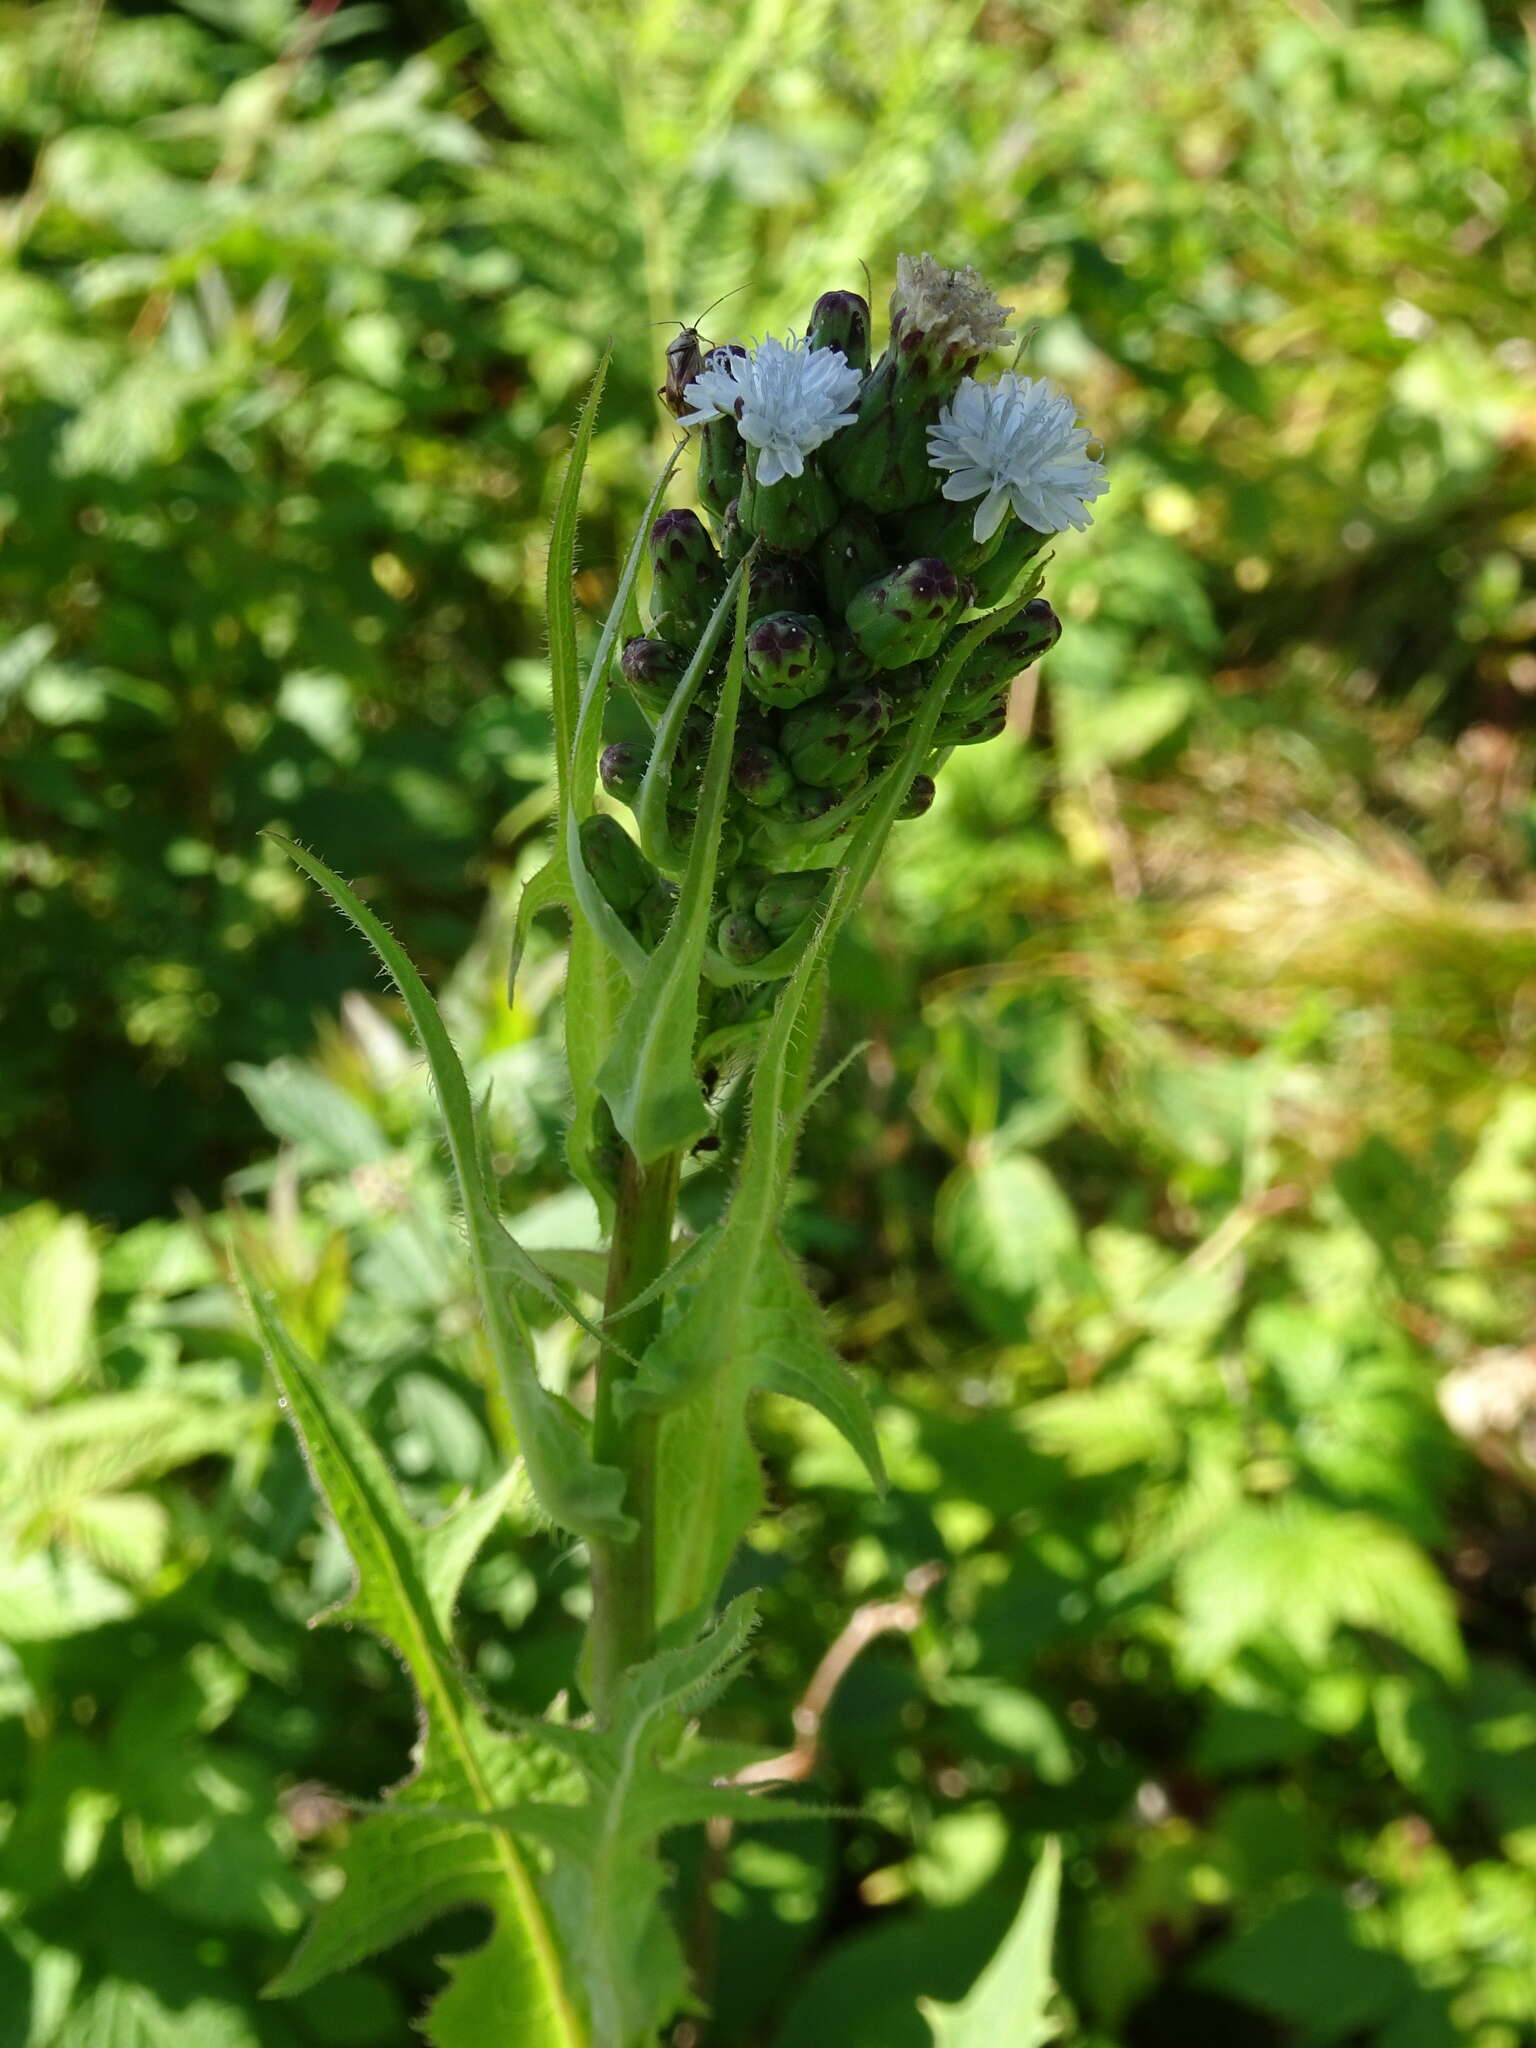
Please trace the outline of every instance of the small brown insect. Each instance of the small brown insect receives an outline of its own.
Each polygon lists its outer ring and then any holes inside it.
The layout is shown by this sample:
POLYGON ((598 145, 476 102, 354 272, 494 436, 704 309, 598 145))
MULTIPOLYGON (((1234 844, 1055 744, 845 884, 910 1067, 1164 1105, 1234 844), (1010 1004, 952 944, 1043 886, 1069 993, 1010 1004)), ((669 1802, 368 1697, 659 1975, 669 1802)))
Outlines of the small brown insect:
MULTIPOLYGON (((703 368, 709 345, 703 340, 698 324, 679 323, 679 331, 666 348, 666 380, 657 393, 674 417, 680 417, 687 409, 686 388, 703 368)), ((716 300, 699 316, 701 320, 736 292, 730 292, 716 300)))

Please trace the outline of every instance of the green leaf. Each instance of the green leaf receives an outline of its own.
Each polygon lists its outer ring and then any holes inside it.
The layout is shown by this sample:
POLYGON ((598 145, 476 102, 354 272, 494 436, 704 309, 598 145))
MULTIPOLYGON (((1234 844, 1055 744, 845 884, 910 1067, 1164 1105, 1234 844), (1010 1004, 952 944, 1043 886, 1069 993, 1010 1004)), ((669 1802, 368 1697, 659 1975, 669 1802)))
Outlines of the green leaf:
MULTIPOLYGON (((243 1272, 241 1277, 276 1377, 314 1474, 355 1567, 356 1590, 327 1620, 362 1622, 391 1642, 406 1664, 422 1708, 414 1774, 396 1790, 387 1808, 356 1825, 341 1861, 346 1887, 319 1911, 307 1937, 268 1993, 284 1996, 363 1959, 455 1907, 476 1902, 496 1916, 500 1997, 516 2004, 520 2040, 532 2048, 587 2048, 545 1906, 526 1861, 505 1834, 478 1819, 523 1796, 542 1773, 533 1745, 492 1731, 468 1689, 451 1641, 452 1612, 463 1574, 509 1498, 515 1475, 428 1530, 408 1518, 384 1461, 353 1413, 287 1335, 268 1296, 243 1272)), ((450 2032, 438 2048, 457 2048, 450 2032)))
POLYGON ((1459 1718, 1424 1684, 1397 1673, 1378 1678, 1372 1696, 1377 1736, 1382 1752, 1399 1782, 1420 1801, 1438 1824, 1448 1823, 1459 1803, 1466 1777, 1466 1759, 1459 1718))
POLYGON ((625 1482, 621 1471, 592 1463, 580 1423, 538 1382, 531 1336, 511 1290, 514 1279, 554 1295, 565 1312, 588 1329, 591 1321, 512 1239, 493 1210, 481 1171, 474 1111, 462 1065, 426 987, 397 942, 349 886, 314 855, 276 834, 269 835, 325 890, 367 938, 395 981, 427 1058, 446 1129, 484 1328, 536 1497, 542 1510, 557 1524, 585 1536, 626 1538, 634 1526, 620 1506, 625 1482))
POLYGON ((1195 1966, 1195 1982, 1292 2023, 1311 2041, 1330 2042, 1370 2033, 1414 1991, 1414 1981, 1401 1957, 1366 1948, 1357 1938, 1352 1916, 1338 1892, 1314 1890, 1283 1904, 1259 1924, 1225 1942, 1195 1966))
POLYGON ((251 2021, 232 2006, 213 1999, 197 1998, 177 2006, 165 2005, 146 1984, 111 1978, 100 1984, 72 2010, 59 2033, 53 2037, 49 2048, 259 2048, 259 2037, 251 2021))
POLYGON ((1040 2048, 1058 2029, 1045 2012, 1053 1990, 1051 1962, 1060 1890, 1061 1855, 1059 1842, 1050 1839, 1032 1876, 1017 1917, 1004 1942, 965 2000, 954 2006, 923 1998, 918 2005, 933 2032, 935 2048, 1040 2048))
POLYGON ((575 609, 571 587, 582 481, 611 357, 611 350, 604 352, 586 398, 556 501, 546 566, 545 613, 549 638, 552 714, 559 807, 562 815, 569 805, 577 723, 580 709, 575 609))
POLYGON ((742 1265, 728 1242, 721 1241, 702 1284, 679 1289, 680 1310, 645 1356, 640 1398, 620 1402, 629 1409, 661 1408, 656 1519, 658 1619, 664 1624, 708 1606, 739 1539, 761 1508, 761 1480, 747 1425, 748 1404, 754 1391, 783 1394, 817 1409, 851 1444, 880 1492, 887 1482, 873 1425, 858 1386, 827 1340, 824 1317, 786 1249, 774 1234, 742 1265))
POLYGON ((558 908, 570 911, 574 898, 574 892, 562 855, 556 852, 522 886, 516 910, 506 980, 506 995, 509 1006, 515 1001, 515 986, 533 919, 548 910, 558 908))
POLYGON ((735 601, 736 614, 733 646, 714 715, 701 795, 679 900, 666 931, 639 980, 597 1081, 620 1132, 642 1165, 687 1147, 710 1130, 711 1120, 695 1070, 694 1049, 698 1031, 700 980, 714 897, 720 832, 727 800, 736 720, 743 685, 748 592, 739 565, 710 623, 716 628, 728 603, 735 601))
POLYGON ((136 1600, 124 1587, 81 1558, 64 1553, 38 1550, 22 1555, 6 1540, 0 1540, 0 1643, 59 1641, 134 1613, 136 1600))
POLYGON ((1024 1336, 1030 1311, 1080 1245, 1076 1217, 1053 1177, 1036 1158, 1022 1156, 984 1157, 956 1168, 939 1194, 935 1224, 935 1242, 965 1301, 986 1328, 1015 1342, 1024 1336))
POLYGON ((1382 1635, 1411 1651, 1452 1683, 1465 1676, 1465 1656, 1450 1590, 1423 1552, 1392 1525, 1365 1513, 1333 1511, 1314 1501, 1292 1496, 1272 1505, 1244 1504, 1234 1509, 1185 1556, 1177 1575, 1177 1591, 1187 1619, 1179 1654, 1192 1677, 1206 1677, 1248 1647, 1274 1638, 1311 1665, 1323 1665, 1335 1630, 1344 1625, 1382 1635))
POLYGON ((391 1146, 369 1111, 344 1090, 304 1063, 283 1059, 264 1067, 235 1063, 227 1069, 269 1131, 280 1140, 298 1146, 306 1166, 326 1172, 344 1172, 390 1157, 391 1146))
POLYGON ((587 1787, 586 1802, 514 1804, 498 1817, 507 1830, 541 1842, 557 1859, 550 1895, 560 1901, 561 1924, 592 2005, 592 2048, 626 2048, 653 2035, 685 1999, 687 1978, 679 1942, 661 1902, 665 1874, 655 1852, 658 1840, 672 1829, 723 1814, 744 1821, 803 1820, 823 1810, 715 1785, 687 1775, 686 1764, 662 1761, 683 1713, 698 1713, 735 1674, 754 1625, 753 1597, 737 1598, 707 1635, 629 1668, 619 1683, 604 1732, 540 1723, 536 1732, 572 1764, 587 1787))
POLYGON ((88 1373, 94 1354, 93 1322, 99 1281, 99 1261, 85 1222, 76 1216, 51 1220, 52 1212, 41 1204, 11 1220, 6 1236, 13 1239, 23 1261, 18 1278, 5 1288, 13 1303, 14 1325, 0 1331, 0 1382, 8 1383, 23 1400, 41 1405, 88 1373))

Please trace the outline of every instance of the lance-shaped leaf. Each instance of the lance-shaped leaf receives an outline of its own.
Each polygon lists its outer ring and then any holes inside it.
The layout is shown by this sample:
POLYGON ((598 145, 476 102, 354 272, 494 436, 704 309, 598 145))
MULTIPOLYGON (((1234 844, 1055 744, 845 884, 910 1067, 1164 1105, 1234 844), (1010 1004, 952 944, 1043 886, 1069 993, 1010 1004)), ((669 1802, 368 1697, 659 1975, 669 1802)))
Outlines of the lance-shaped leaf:
POLYGON ((998 1951, 960 2005, 948 2005, 922 1998, 918 2006, 933 2032, 934 2048, 1040 2048, 1059 2031, 1046 2012, 1053 1988, 1051 1961, 1059 1898, 1061 1862, 1059 1841, 1049 1840, 1028 1885, 1020 1911, 998 1951))
MULTIPOLYGON (((615 647, 632 599, 649 529, 681 452, 680 442, 656 481, 630 549, 582 690, 561 791, 561 825, 564 860, 581 913, 633 982, 643 975, 649 956, 602 895, 585 864, 580 841, 580 824, 593 814, 609 675, 615 647)), ((564 638, 558 660, 560 670, 575 674, 574 616, 569 588, 574 546, 574 522, 564 537, 558 527, 551 548, 549 573, 552 667, 556 664, 555 646, 557 613, 564 638)))
POLYGON ((473 1106, 463 1068, 429 992, 398 943, 349 886, 314 855, 274 833, 272 838, 319 884, 369 941, 397 985, 427 1059, 445 1126, 466 1232, 466 1240, 486 1337, 538 1504, 554 1523, 583 1536, 626 1538, 634 1526, 621 1507, 625 1481, 621 1471, 592 1462, 580 1420, 538 1382, 531 1336, 511 1289, 513 1279, 555 1296, 563 1310, 587 1328, 593 1327, 568 1292, 550 1279, 507 1232, 494 1211, 481 1172, 473 1106))
POLYGON ((385 1809, 356 1823, 341 1861, 346 1886, 319 1910, 307 1936, 268 1994, 290 1996, 376 1952, 451 1910, 472 1903, 490 1908, 496 1931, 437 2007, 430 2036, 438 2048, 475 2048, 490 2039, 515 2039, 531 2048, 588 2048, 588 2034, 569 1986, 553 1925, 525 1851, 483 1817, 551 1782, 551 1761, 531 1741, 491 1730, 465 1681, 452 1645, 452 1615, 464 1573, 507 1505, 514 1474, 428 1530, 407 1516, 391 1475, 362 1425, 284 1329, 271 1297, 243 1270, 240 1276, 279 1387, 314 1476, 354 1564, 356 1589, 326 1620, 362 1623, 383 1636, 405 1661, 423 1716, 412 1771, 385 1809))
POLYGON ((737 592, 734 642, 715 715, 689 857, 672 919, 635 989, 598 1080, 619 1131, 643 1165, 692 1144, 710 1130, 710 1118, 694 1066, 702 966, 713 902, 720 833, 727 799, 736 720, 743 684, 748 592, 739 568, 732 580, 737 592))
POLYGON ((562 854, 556 852, 522 885, 515 915, 506 980, 506 995, 509 1006, 514 1002, 517 978, 534 918, 546 911, 558 908, 570 913, 574 900, 574 893, 562 854))
MULTIPOLYGON (((707 672, 733 604, 739 610, 738 593, 749 562, 743 561, 733 572, 658 723, 635 808, 642 850, 654 864, 668 873, 682 873, 688 865, 689 851, 674 847, 668 818, 671 778, 688 713, 707 672)), ((697 841, 696 831, 689 846, 697 841)))

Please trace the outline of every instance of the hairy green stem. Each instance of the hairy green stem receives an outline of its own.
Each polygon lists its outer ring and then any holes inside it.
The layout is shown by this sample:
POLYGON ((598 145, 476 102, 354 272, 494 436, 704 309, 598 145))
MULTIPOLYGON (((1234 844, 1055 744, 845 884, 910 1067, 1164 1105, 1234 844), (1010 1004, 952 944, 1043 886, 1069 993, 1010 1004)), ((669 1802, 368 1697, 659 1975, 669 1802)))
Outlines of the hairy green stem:
MULTIPOLYGON (((616 1465, 627 1474, 625 1505, 639 1527, 630 1542, 607 1540, 592 1545, 592 1613, 588 1649, 590 1697, 599 1723, 606 1721, 617 1681, 625 1668, 653 1654, 655 1623, 655 1497, 658 1418, 644 1414, 622 1423, 616 1411, 616 1388, 633 1370, 624 1354, 640 1357, 659 1329, 662 1303, 659 1295, 614 1326, 625 1351, 605 1348, 599 1358, 593 1420, 593 1455, 599 1463, 616 1465)), ((626 1146, 623 1154, 605 1299, 605 1314, 613 1318, 662 1275, 669 1261, 682 1154, 673 1152, 644 1167, 626 1146)))

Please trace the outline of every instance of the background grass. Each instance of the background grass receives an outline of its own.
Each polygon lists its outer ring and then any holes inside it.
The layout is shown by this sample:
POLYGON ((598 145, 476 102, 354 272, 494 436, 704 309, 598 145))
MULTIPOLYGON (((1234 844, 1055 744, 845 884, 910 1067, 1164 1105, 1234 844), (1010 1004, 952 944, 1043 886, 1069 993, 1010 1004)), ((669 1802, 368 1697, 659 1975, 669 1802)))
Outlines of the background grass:
MULTIPOLYGON (((724 337, 796 325, 825 286, 889 281, 901 247, 980 265, 1105 437, 1115 483, 1090 534, 1059 543, 1048 586, 1068 629, 995 744, 957 756, 837 962, 832 1043, 871 1041, 808 1143, 792 1230, 876 1403, 898 1488, 877 1504, 843 1450, 797 1411, 762 1418, 776 1503, 738 1567, 767 1603, 760 1657, 729 1711, 740 1735, 770 1743, 841 1620, 932 1558, 948 1571, 915 1638, 881 1642, 855 1667, 829 1724, 821 1781, 867 1819, 737 1840, 720 1871, 677 1877, 714 1977, 719 2048, 921 2043, 913 1996, 957 1996, 1009 1915, 1045 1832, 1067 1843, 1062 2007, 1075 2042, 1519 2047, 1536 2000, 1536 1670, 1528 1589, 1536 1546, 1536 1089, 1531 706, 1536 688, 1531 57, 1518 11, 1499 6, 805 0, 297 7, 284 0, 55 4, 0 11, 0 1641, 0 2032, 3 2048, 395 2044, 435 1981, 425 1940, 285 2006, 258 2003, 346 1826, 332 1793, 369 1795, 407 1765, 409 1700, 381 1651, 304 1625, 346 1580, 220 1275, 219 1241, 237 1227, 428 1513, 506 1454, 477 1376, 425 1084, 358 946, 255 835, 276 823, 358 879, 439 986, 480 1086, 494 1081, 506 1199, 544 1245, 593 1241, 560 1175, 559 935, 545 934, 512 1010, 500 997, 510 901, 538 857, 550 775, 538 609, 544 522, 578 396, 607 337, 617 349, 584 527, 581 593, 599 610, 667 429, 653 394, 672 317, 724 337)), ((479 1682, 498 1702, 536 1712, 567 1679, 584 1597, 578 1562, 511 1528, 475 1571, 462 1621, 479 1682)), ((576 1377, 586 1353, 551 1327, 547 1370, 576 1377)), ((705 1170, 686 1191, 696 1221, 722 1193, 705 1170)))

